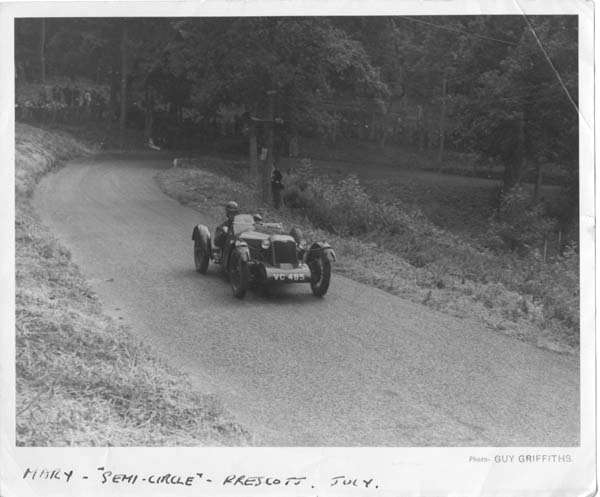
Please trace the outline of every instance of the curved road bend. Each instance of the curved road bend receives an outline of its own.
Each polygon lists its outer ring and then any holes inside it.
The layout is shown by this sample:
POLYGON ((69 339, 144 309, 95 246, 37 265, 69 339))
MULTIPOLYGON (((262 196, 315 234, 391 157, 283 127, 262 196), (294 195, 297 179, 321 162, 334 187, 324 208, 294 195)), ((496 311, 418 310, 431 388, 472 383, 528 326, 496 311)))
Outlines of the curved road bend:
POLYGON ((457 319, 334 274, 329 294, 322 300, 314 298, 306 285, 292 285, 270 299, 250 293, 243 302, 233 298, 228 284, 213 266, 206 277, 194 272, 190 235, 197 222, 213 225, 217 221, 182 205, 162 193, 152 179, 157 170, 171 166, 164 156, 141 153, 125 155, 107 155, 75 161, 42 179, 33 201, 42 219, 66 245, 111 314, 123 317, 134 333, 170 363, 186 371, 207 391, 217 393, 235 417, 257 435, 258 445, 333 446, 565 446, 579 443, 579 372, 576 358, 559 355, 488 331, 473 321, 457 319))

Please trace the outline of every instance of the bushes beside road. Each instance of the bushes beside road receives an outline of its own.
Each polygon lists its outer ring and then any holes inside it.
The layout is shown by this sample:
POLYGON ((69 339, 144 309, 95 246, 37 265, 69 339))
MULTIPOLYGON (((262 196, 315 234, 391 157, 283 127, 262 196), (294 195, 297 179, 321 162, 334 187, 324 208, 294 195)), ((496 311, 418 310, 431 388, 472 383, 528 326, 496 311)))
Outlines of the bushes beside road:
POLYGON ((496 331, 525 340, 538 346, 569 353, 576 353, 579 341, 579 312, 578 259, 576 251, 569 251, 550 262, 545 262, 535 252, 526 257, 509 254, 499 254, 476 246, 459 236, 435 226, 419 210, 405 205, 375 202, 355 176, 335 183, 304 166, 286 178, 286 198, 291 207, 275 211, 258 203, 249 189, 244 164, 206 157, 187 161, 187 167, 163 171, 156 177, 162 189, 182 202, 221 217, 224 202, 234 197, 246 209, 264 212, 264 218, 281 219, 289 225, 297 225, 311 238, 326 238, 335 246, 338 259, 335 269, 338 273, 430 307, 462 317, 476 319, 496 331))
POLYGON ((533 322, 544 332, 556 337, 570 346, 577 346, 579 337, 579 273, 578 254, 573 246, 568 246, 564 252, 547 261, 536 247, 551 228, 553 221, 543 215, 541 203, 528 209, 529 194, 518 188, 502 202, 498 220, 492 220, 488 229, 482 236, 483 245, 476 245, 431 223, 418 207, 410 207, 399 200, 389 203, 374 201, 355 175, 335 182, 314 172, 307 162, 288 178, 290 196, 296 200, 296 209, 315 224, 331 232, 371 240, 386 250, 399 255, 412 266, 430 275, 427 285, 438 289, 463 287, 469 281, 481 287, 473 292, 473 297, 483 302, 486 307, 501 309, 504 317, 493 326, 505 327, 511 322, 518 322, 520 317, 533 322))
POLYGON ((92 151, 90 147, 64 133, 43 131, 27 125, 16 124, 16 438, 19 446, 111 445, 246 445, 250 436, 228 417, 214 396, 201 394, 187 377, 163 364, 131 336, 128 331, 103 313, 101 304, 71 259, 70 253, 41 225, 30 204, 30 196, 39 177, 63 160, 92 151))

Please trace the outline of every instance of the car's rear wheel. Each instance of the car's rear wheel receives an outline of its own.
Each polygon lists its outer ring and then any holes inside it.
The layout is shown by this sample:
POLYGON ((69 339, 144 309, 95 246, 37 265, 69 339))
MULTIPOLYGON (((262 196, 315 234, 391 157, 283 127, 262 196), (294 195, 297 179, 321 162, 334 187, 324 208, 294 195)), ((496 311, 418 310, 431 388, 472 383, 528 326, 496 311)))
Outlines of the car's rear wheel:
POLYGON ((327 292, 329 287, 331 275, 331 262, 326 256, 322 255, 313 259, 309 262, 309 266, 311 274, 310 284, 313 295, 319 297, 323 297, 327 292))
POLYGON ((241 299, 245 296, 249 283, 249 272, 248 263, 234 251, 231 256, 231 260, 229 266, 229 277, 234 296, 241 299))
POLYGON ((194 259, 196 271, 202 274, 206 274, 209 264, 209 255, 206 251, 204 245, 201 240, 197 239, 194 242, 194 259))

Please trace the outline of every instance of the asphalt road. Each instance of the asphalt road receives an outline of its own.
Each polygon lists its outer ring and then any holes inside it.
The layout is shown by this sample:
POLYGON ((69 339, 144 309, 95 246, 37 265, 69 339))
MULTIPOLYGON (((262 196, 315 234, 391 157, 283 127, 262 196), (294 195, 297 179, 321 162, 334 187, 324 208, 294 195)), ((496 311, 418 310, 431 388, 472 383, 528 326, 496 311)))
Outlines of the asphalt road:
POLYGON ((307 285, 292 285, 270 298, 250 293, 243 302, 232 297, 228 283, 213 265, 205 277, 194 272, 191 233, 194 224, 218 222, 164 195, 152 179, 157 170, 171 166, 166 157, 143 153, 135 155, 105 155, 73 162, 42 179, 33 201, 42 219, 67 246, 101 298, 107 311, 129 325, 137 336, 171 364, 188 372, 202 389, 218 394, 235 417, 257 436, 258 445, 331 446, 561 446, 579 444, 579 371, 576 358, 549 352, 487 330, 475 322, 458 319, 336 275, 324 300, 313 297, 307 285))

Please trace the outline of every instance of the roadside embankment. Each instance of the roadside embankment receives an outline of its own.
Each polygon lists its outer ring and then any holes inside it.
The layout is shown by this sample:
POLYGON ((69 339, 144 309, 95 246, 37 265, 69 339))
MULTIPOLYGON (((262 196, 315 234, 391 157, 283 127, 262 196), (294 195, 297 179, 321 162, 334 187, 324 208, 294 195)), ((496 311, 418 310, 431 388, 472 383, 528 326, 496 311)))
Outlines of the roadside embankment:
POLYGON ((77 445, 90 446, 247 445, 251 436, 229 417, 215 397, 198 392, 185 375, 168 367, 131 336, 127 329, 103 313, 101 303, 91 290, 69 253, 40 222, 31 206, 30 199, 36 183, 42 175, 69 158, 93 152, 93 148, 64 133, 44 131, 24 124, 16 124, 16 220, 16 441, 19 446, 54 446, 77 445))
MULTIPOLYGON (((277 211, 256 201, 244 163, 209 157, 179 160, 181 166, 160 172, 156 178, 162 190, 182 203, 217 216, 223 216, 223 205, 228 200, 237 200, 245 210, 262 212, 264 218, 282 220, 290 227, 300 227, 308 239, 327 239, 334 247, 338 256, 334 271, 347 277, 379 288, 406 299, 455 316, 478 320, 485 326, 498 332, 553 351, 577 355, 579 339, 577 313, 577 257, 565 258, 551 264, 537 263, 535 272, 529 261, 518 261, 513 257, 501 257, 473 246, 463 239, 435 226, 422 213, 374 202, 356 178, 334 183, 326 178, 309 175, 299 202, 309 200, 307 208, 283 208, 277 211)), ((286 178, 286 183, 295 187, 306 179, 296 175, 286 178)))

